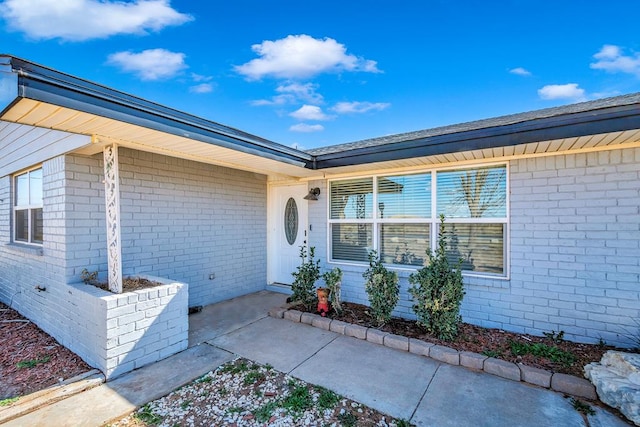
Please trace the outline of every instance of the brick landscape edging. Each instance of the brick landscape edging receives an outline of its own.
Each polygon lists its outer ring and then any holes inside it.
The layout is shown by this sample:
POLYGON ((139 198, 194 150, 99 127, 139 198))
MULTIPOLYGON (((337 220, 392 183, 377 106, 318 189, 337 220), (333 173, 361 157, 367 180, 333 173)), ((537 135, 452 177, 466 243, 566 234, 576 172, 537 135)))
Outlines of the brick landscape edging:
POLYGON ((444 363, 462 366, 473 370, 480 371, 515 381, 519 381, 567 394, 592 400, 597 400, 596 388, 588 380, 571 375, 559 373, 555 373, 541 369, 502 360, 467 351, 459 351, 448 347, 385 332, 375 328, 370 328, 324 317, 316 314, 306 313, 296 310, 278 307, 269 311, 269 316, 306 324, 315 327, 364 340, 391 348, 431 358, 444 363))

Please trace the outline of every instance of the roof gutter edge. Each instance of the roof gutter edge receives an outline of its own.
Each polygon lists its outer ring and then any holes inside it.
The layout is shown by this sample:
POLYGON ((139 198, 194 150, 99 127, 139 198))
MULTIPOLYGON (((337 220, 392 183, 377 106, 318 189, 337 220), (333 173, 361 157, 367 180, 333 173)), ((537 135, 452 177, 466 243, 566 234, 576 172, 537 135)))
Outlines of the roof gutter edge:
POLYGON ((310 154, 241 132, 235 133, 234 129, 138 98, 25 61, 15 57, 10 57, 12 69, 18 76, 18 93, 20 97, 76 109, 166 132, 179 136, 193 137, 192 132, 201 135, 201 141, 246 153, 260 156, 307 168, 313 163, 314 158, 310 154))
POLYGON ((481 149, 503 147, 548 140, 575 137, 640 128, 640 110, 637 104, 609 107, 589 111, 533 120, 505 125, 427 137, 411 140, 353 149, 346 151, 316 155, 318 170, 341 166, 359 165, 368 163, 397 160, 481 149))

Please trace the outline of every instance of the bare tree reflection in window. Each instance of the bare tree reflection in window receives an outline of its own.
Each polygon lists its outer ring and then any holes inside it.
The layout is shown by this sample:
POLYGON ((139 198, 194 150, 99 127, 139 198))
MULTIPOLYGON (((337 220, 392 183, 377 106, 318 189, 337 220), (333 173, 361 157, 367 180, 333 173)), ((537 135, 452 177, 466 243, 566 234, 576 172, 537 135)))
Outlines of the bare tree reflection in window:
MULTIPOLYGON (((450 200, 454 212, 458 213, 453 217, 481 218, 506 217, 506 167, 469 170, 458 172, 456 179, 451 182, 453 186, 452 191, 454 195, 450 200)), ((448 251, 451 262, 462 260, 464 270, 474 270, 502 272, 502 261, 503 229, 501 225, 470 222, 465 224, 447 224, 449 235, 448 251)))

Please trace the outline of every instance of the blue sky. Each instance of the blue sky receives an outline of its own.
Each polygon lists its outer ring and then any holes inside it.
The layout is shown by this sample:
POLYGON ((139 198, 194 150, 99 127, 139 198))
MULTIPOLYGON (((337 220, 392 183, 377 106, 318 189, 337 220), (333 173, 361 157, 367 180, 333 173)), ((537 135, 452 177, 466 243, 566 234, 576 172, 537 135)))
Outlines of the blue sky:
POLYGON ((639 0, 581 1, 546 0, 422 1, 282 1, 104 0, 0 0, 0 52, 10 54, 290 146, 311 148, 452 124, 640 91, 640 32, 637 28, 640 5, 639 0))

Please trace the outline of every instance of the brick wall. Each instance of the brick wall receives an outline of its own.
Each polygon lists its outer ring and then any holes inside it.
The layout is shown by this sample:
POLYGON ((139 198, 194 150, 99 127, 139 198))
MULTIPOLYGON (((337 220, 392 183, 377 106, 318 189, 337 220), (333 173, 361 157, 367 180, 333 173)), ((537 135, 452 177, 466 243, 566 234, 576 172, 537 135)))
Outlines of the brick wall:
POLYGON ((99 300, 99 321, 105 334, 94 339, 97 344, 104 344, 100 356, 98 367, 110 378, 165 358, 187 348, 188 342, 188 289, 187 285, 149 276, 145 276, 152 280, 163 281, 165 285, 149 289, 145 289, 123 294, 110 294, 102 295, 99 300))
POLYGON ((136 151, 122 150, 120 155, 121 169, 121 207, 123 215, 123 268, 126 272, 151 274, 188 283, 190 305, 205 305, 263 289, 266 284, 266 176, 136 151), (215 279, 208 279, 213 272, 215 279))
MULTIPOLYGON (((124 275, 150 275, 190 284, 179 292, 179 301, 185 300, 185 305, 204 305, 264 289, 266 282, 266 177, 261 175, 120 148, 123 267, 124 275), (208 279, 213 272, 215 279, 208 279)), ((80 283, 82 270, 99 271, 101 279, 106 277, 107 264, 102 154, 89 157, 67 155, 43 163, 44 217, 44 243, 42 248, 31 249, 10 244, 11 201, 10 196, 11 179, 7 176, 0 178, 0 301, 11 305, 93 366, 102 369, 111 376, 141 365, 158 356, 163 357, 183 345, 170 342, 173 338, 163 333, 161 340, 147 338, 156 334, 131 331, 130 337, 138 336, 143 341, 125 355, 124 349, 135 341, 113 343, 112 329, 139 327, 149 316, 135 320, 135 325, 101 317, 100 289, 80 283), (114 359, 109 351, 124 351, 114 359), (36 286, 46 287, 46 291, 37 291, 36 286)), ((127 319, 140 317, 142 307, 150 304, 147 296, 127 319)), ((172 318, 151 322, 150 327, 178 321, 172 318)))
MULTIPOLYGON (((466 292, 461 312, 464 321, 484 326, 540 335, 544 332, 564 330, 566 338, 587 342, 596 342, 601 338, 611 344, 630 345, 629 333, 638 333, 637 322, 640 318, 640 148, 582 154, 560 155, 541 158, 516 160, 510 163, 510 280, 465 276, 466 292)), ((348 301, 369 304, 362 277, 365 267, 335 264, 344 270, 343 298, 348 301)), ((327 246, 326 224, 322 229, 321 220, 328 206, 324 203, 310 204, 310 219, 315 231, 310 238, 326 268, 327 246)), ((408 270, 400 270, 401 299, 394 314, 414 319, 408 288, 408 270)))
MULTIPOLYGON (((119 152, 120 168, 122 258, 124 274, 149 274, 189 284, 189 305, 205 305, 263 289, 266 283, 266 178, 261 175, 121 148, 119 152), (209 280, 210 274, 215 274, 215 279, 209 280)), ((72 157, 73 178, 68 183, 70 198, 69 210, 74 215, 68 226, 73 240, 68 249, 70 255, 68 275, 79 281, 82 268, 100 272, 101 277, 106 276, 107 264, 104 217, 104 191, 102 181, 102 156, 98 155, 91 158, 72 157)))

